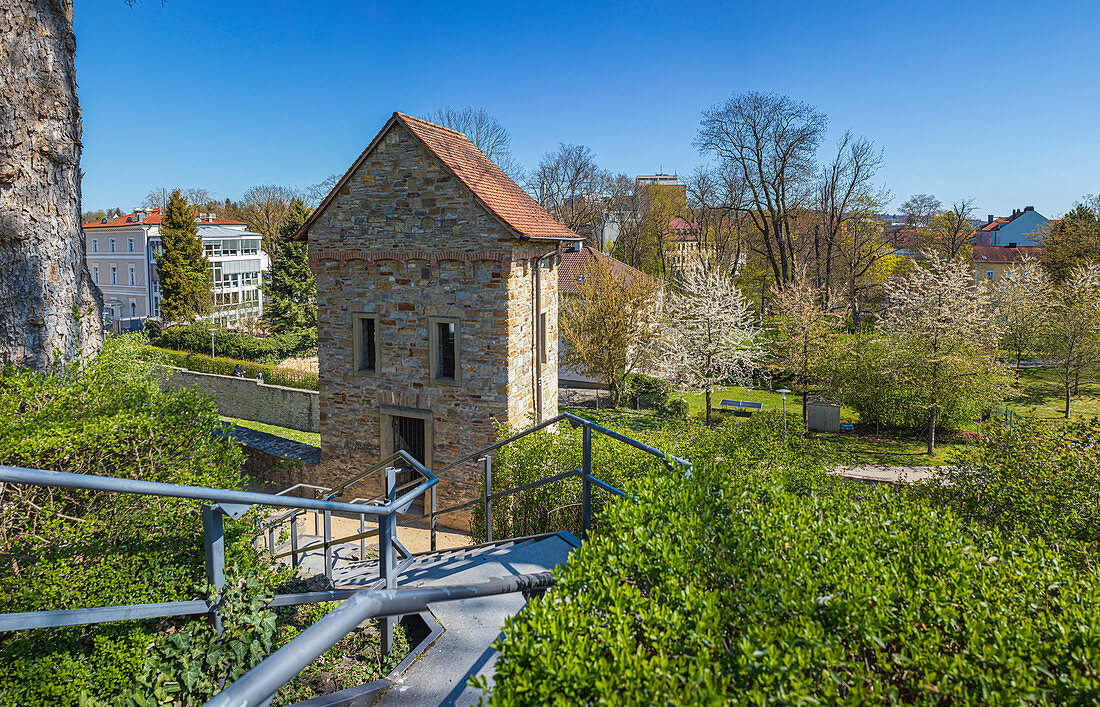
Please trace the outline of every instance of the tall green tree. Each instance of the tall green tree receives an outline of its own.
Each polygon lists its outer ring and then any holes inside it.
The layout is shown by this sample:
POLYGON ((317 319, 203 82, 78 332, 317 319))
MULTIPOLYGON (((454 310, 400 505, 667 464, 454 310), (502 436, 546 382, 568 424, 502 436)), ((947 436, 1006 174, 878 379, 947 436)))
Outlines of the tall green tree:
POLYGON ((157 260, 162 298, 161 314, 166 321, 193 321, 199 316, 210 313, 212 309, 211 284, 207 261, 190 206, 177 188, 170 196, 163 217, 160 232, 163 249, 157 260))
POLYGON ((1042 264, 1057 284, 1062 284, 1068 279, 1076 266, 1086 262, 1100 262, 1100 197, 1087 197, 1084 201, 1078 204, 1060 220, 1053 223, 1037 238, 1044 247, 1041 259, 1042 264))
POLYGON ((265 304, 264 309, 264 318, 272 322, 276 331, 281 332, 314 327, 317 321, 316 288, 316 278, 309 265, 307 242, 293 241, 289 238, 308 218, 310 210, 301 199, 295 198, 280 226, 272 255, 273 259, 270 282, 264 285, 265 304))

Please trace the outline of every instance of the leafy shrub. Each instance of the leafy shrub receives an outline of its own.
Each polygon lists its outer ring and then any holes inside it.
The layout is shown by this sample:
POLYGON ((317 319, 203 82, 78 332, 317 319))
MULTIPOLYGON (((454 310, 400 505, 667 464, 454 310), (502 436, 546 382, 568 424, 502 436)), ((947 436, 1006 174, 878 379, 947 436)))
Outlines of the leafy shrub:
POLYGON ((857 489, 819 477, 797 490, 730 465, 684 480, 656 477, 636 486, 637 504, 620 502, 605 509, 598 532, 558 571, 558 585, 507 623, 501 640, 491 704, 726 704, 948 704, 1095 703, 1100 690, 1100 575, 1074 572, 1043 542, 1020 544, 994 530, 967 523, 942 510, 909 502, 897 493, 857 489))
MULTIPOLYGON (((607 414, 577 410, 573 412, 677 457, 690 459, 696 469, 713 469, 716 464, 730 465, 764 474, 778 473, 791 479, 817 475, 824 469, 824 449, 798 432, 804 430, 800 418, 788 418, 789 434, 784 433, 781 413, 764 412, 742 423, 730 421, 716 428, 656 415, 638 416, 647 422, 645 428, 627 429, 607 422, 607 414)), ((493 503, 494 537, 520 536, 564 530, 579 534, 581 527, 581 480, 571 477, 500 499, 493 503)), ((582 461, 582 431, 562 422, 555 429, 539 431, 499 449, 493 461, 493 492, 498 492, 581 467, 582 461)), ((593 433, 593 472, 596 477, 630 494, 636 483, 652 475, 680 476, 683 472, 677 465, 671 471, 656 457, 598 433, 593 433)), ((484 538, 484 512, 479 504, 473 512, 473 531, 475 538, 484 538)), ((593 488, 593 508, 597 511, 612 499, 606 491, 593 488)), ((501 437, 511 434, 510 428, 501 428, 501 437)))
MULTIPOLYGON (((215 353, 229 358, 256 362, 273 363, 291 356, 302 355, 316 348, 317 344, 316 328, 283 333, 263 338, 244 333, 218 329, 213 333, 215 353)), ((190 325, 165 328, 158 338, 151 338, 151 342, 157 347, 200 354, 209 353, 211 349, 211 333, 207 324, 199 323, 190 325)))
MULTIPOLYGON (((141 334, 110 338, 102 355, 87 366, 71 366, 45 376, 9 366, 0 371, 0 464, 222 488, 239 487, 243 455, 236 446, 212 436, 211 431, 220 421, 212 401, 188 390, 162 391, 150 365, 139 357, 141 334)), ((5 484, 0 489, 0 585, 6 611, 29 611, 194 599, 193 586, 204 578, 201 520, 195 501, 5 484)), ((133 680, 143 662, 145 649, 155 640, 154 622, 128 622, 106 625, 25 631, 0 635, 0 704, 75 704, 81 692, 110 695, 133 680)), ((260 566, 244 520, 226 523, 226 560, 247 570, 260 566)))
POLYGON ((960 516, 1043 541, 1061 550, 1086 566, 1100 567, 1100 434, 1096 420, 1067 423, 1018 418, 1014 425, 995 421, 984 427, 984 434, 978 445, 956 451, 955 466, 943 469, 932 479, 917 485, 915 495, 949 506, 960 516))
POLYGON ((311 390, 318 390, 318 374, 298 371, 273 365, 222 357, 212 358, 207 355, 162 349, 149 346, 141 354, 146 360, 163 362, 186 370, 224 375, 234 375, 236 367, 240 364, 245 378, 254 379, 262 372, 266 384, 283 386, 311 390))

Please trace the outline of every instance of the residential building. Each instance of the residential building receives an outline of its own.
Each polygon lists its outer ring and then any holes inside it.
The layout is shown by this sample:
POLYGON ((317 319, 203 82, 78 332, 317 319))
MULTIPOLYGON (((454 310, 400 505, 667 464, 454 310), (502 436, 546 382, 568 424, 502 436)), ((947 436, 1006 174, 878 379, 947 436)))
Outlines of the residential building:
MULTIPOLYGON (((155 258, 162 252, 160 229, 163 216, 159 208, 137 210, 131 213, 83 225, 86 242, 86 258, 94 280, 103 292, 106 322, 123 319, 139 322, 151 317, 159 319, 161 294, 155 258)), ((261 250, 261 235, 246 230, 246 223, 219 218, 212 214, 204 213, 194 217, 208 260, 215 306, 214 319, 221 323, 232 323, 245 318, 258 318, 264 309, 261 287, 263 275, 269 268, 268 256, 261 250)))
MULTIPOLYGON (((555 220, 459 132, 395 112, 294 237, 308 240, 310 263, 317 278, 321 464, 315 473, 319 482, 331 486, 397 450, 405 450, 434 471, 497 439, 497 425, 522 426, 557 414, 557 265, 559 247, 581 237, 555 220)), ((478 497, 478 468, 471 462, 448 470, 439 487, 439 508, 478 497)), ((462 517, 451 515, 440 522, 462 524, 462 517)))
POLYGON ((1043 250, 1042 246, 1010 246, 974 245, 972 258, 974 265, 975 282, 993 282, 1002 277, 1006 271, 1027 254, 1037 258, 1043 250))
POLYGON ((689 272, 696 272, 702 267, 703 261, 697 225, 682 218, 676 217, 670 221, 667 233, 667 266, 669 279, 673 281, 684 278, 689 272))
POLYGON ((996 218, 990 214, 985 225, 979 227, 974 242, 978 245, 1003 246, 1040 246, 1038 239, 1050 222, 1035 210, 1033 206, 1027 206, 1020 210, 1014 209, 1011 216, 996 218))

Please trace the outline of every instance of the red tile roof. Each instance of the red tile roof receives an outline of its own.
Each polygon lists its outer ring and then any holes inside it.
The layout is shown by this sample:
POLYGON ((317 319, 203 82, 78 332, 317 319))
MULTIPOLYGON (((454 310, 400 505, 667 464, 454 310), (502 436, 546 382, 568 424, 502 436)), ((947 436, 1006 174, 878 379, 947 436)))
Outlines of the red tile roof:
POLYGON ((650 276, 588 245, 584 245, 580 251, 572 250, 561 253, 561 261, 558 272, 558 293, 579 294, 578 278, 591 263, 598 262, 603 262, 608 264, 615 275, 632 280, 636 278, 642 278, 653 280, 650 276))
POLYGON ((669 238, 674 241, 696 241, 699 239, 694 234, 698 229, 698 225, 680 217, 674 217, 669 224, 669 238))
POLYGON ((1029 254, 1036 257, 1040 255, 1043 250, 1043 246, 1017 246, 1013 247, 985 245, 973 245, 973 262, 980 264, 1000 263, 1004 264, 1017 262, 1025 255, 1029 254))
POLYGON ((395 122, 401 123, 435 155, 446 169, 465 185, 489 212, 520 236, 541 239, 580 239, 579 235, 557 221, 475 146, 464 134, 396 111, 392 117, 292 238, 304 239, 312 222, 318 217, 395 122))
MULTIPOLYGON (((104 228, 124 226, 159 225, 163 219, 160 208, 144 214, 141 219, 129 220, 136 217, 137 212, 118 216, 110 219, 105 223, 101 221, 82 224, 82 228, 104 228)), ((197 222, 206 225, 247 225, 243 222, 219 218, 203 219, 197 222)))

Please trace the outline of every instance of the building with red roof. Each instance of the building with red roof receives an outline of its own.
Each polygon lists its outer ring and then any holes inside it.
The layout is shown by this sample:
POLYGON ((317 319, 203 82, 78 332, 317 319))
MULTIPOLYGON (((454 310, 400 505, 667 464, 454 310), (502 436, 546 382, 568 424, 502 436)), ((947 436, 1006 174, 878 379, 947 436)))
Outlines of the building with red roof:
POLYGON ((974 245, 972 257, 976 282, 986 281, 993 282, 1003 276, 1006 271, 1026 256, 1038 258, 1043 250, 1043 246, 1014 246, 974 245))
POLYGON ((1020 210, 1014 209, 1010 216, 1000 217, 988 216, 987 223, 978 229, 975 239, 976 245, 995 246, 1022 246, 1027 247, 1039 245, 1039 238, 1051 222, 1037 212, 1033 206, 1027 206, 1020 210))
MULTIPOLYGON (((308 241, 310 263, 317 278, 320 428, 322 448, 321 482, 333 486, 347 479, 348 469, 360 469, 403 449, 433 470, 497 439, 497 424, 517 426, 556 415, 558 396, 558 249, 583 239, 557 221, 461 133, 402 113, 394 113, 293 237, 308 241)), ((450 469, 439 488, 443 507, 478 496, 478 469, 471 464, 450 469)), ((444 522, 462 522, 450 515, 444 522)))
MULTIPOLYGON (((161 297, 156 260, 162 249, 159 229, 163 218, 161 208, 144 209, 82 225, 86 243, 86 259, 94 281, 103 291, 106 323, 115 323, 116 329, 138 328, 147 318, 159 318, 161 297)), ((217 217, 210 213, 199 213, 195 219, 210 266, 215 321, 232 323, 245 319, 259 318, 263 313, 262 278, 269 265, 268 257, 261 249, 261 235, 248 231, 246 223, 217 217)))

